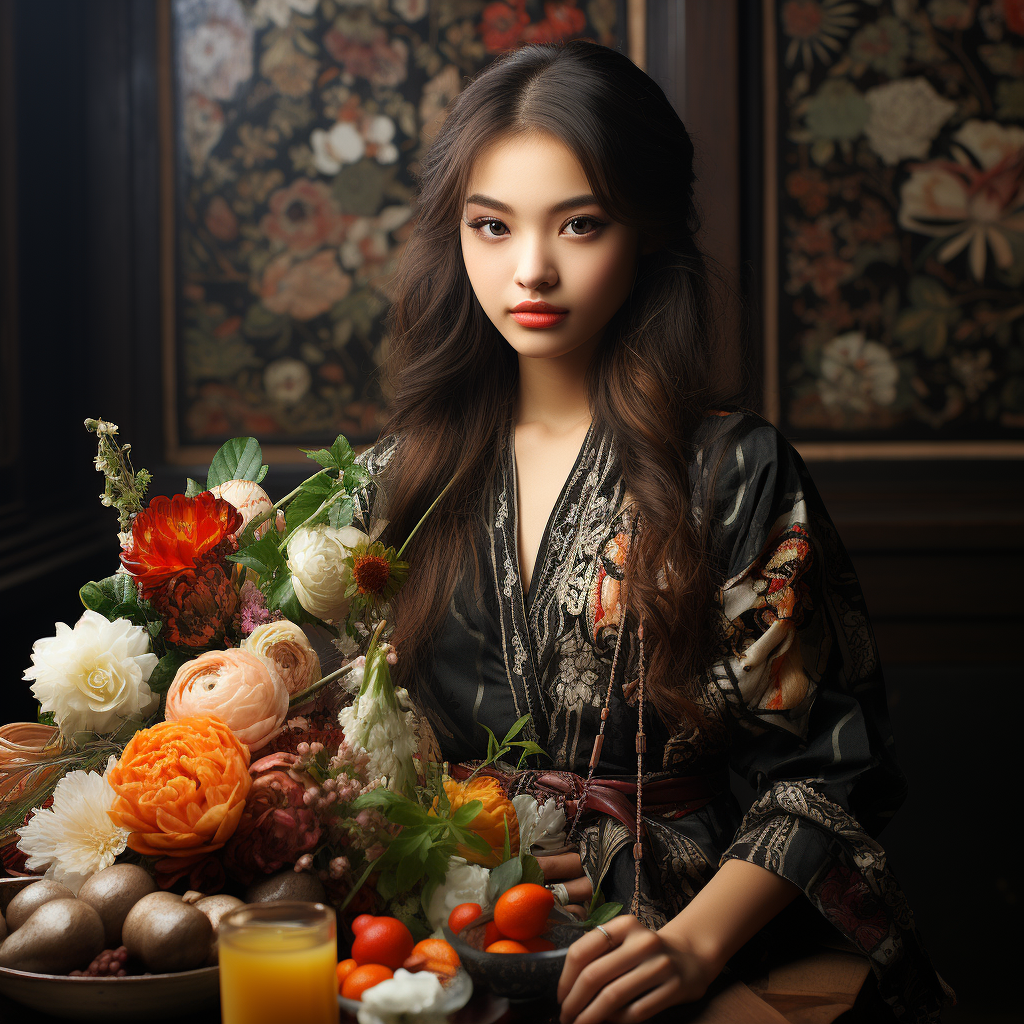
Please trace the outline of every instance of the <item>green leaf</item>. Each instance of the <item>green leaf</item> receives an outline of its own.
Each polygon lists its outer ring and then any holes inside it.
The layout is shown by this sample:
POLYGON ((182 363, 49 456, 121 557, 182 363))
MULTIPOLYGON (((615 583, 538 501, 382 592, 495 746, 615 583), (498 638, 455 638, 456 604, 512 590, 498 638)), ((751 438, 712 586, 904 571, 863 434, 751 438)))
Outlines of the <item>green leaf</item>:
POLYGON ((252 437, 230 439, 216 453, 211 463, 207 483, 207 490, 233 479, 256 481, 262 471, 262 452, 258 441, 252 437))
POLYGON ((269 466, 264 464, 261 467, 255 479, 255 483, 261 483, 266 476, 269 471, 269 466))
POLYGON ((508 817, 503 818, 504 834, 503 861, 507 861, 511 856, 510 831, 509 832, 508 817))
POLYGON ((185 496, 190 498, 204 492, 207 488, 200 482, 188 476, 185 496))
POLYGON ((311 518, 325 501, 335 492, 342 489, 340 483, 325 471, 321 471, 305 481, 287 506, 285 512, 286 525, 289 534, 303 524, 312 526, 319 520, 311 518))
POLYGON ((451 821, 456 825, 463 828, 467 827, 483 809, 482 801, 478 800, 472 800, 459 808, 451 818, 451 821))
POLYGON ((326 469, 333 469, 343 474, 354 463, 355 455, 347 439, 339 434, 329 449, 312 450, 308 449, 300 449, 311 459, 317 462, 326 469))
POLYGON ((364 466, 354 462, 352 465, 345 469, 343 476, 343 482, 346 489, 350 493, 365 487, 370 482, 371 476, 364 466))
POLYGON ((39 724, 51 726, 57 726, 53 712, 43 712, 40 704, 40 709, 37 714, 37 721, 39 724))
POLYGON ((346 497, 337 502, 328 509, 328 522, 330 526, 336 529, 340 529, 350 525, 352 522, 354 514, 354 503, 350 497, 346 497))
POLYGON ((361 810, 387 808, 391 806, 396 800, 397 795, 384 788, 377 788, 361 795, 352 802, 351 807, 357 812, 361 810))
POLYGON ((409 801, 402 801, 391 806, 388 811, 388 819, 393 823, 405 826, 415 826, 423 824, 428 815, 417 805, 409 801))
POLYGON ((277 513, 276 509, 271 508, 262 512, 250 521, 238 538, 238 544, 240 549, 248 546, 254 543, 256 539, 256 531, 265 523, 276 518, 277 513))
POLYGON ((604 924, 620 914, 623 909, 623 904, 614 902, 608 902, 603 904, 591 912, 587 919, 583 922, 585 926, 594 927, 604 924))
POLYGON ((278 549, 277 543, 272 536, 267 536, 253 543, 228 556, 227 559, 253 569, 262 578, 269 578, 275 570, 287 569, 284 557, 278 549))
POLYGON ((152 672, 148 681, 149 688, 156 693, 163 693, 167 691, 181 665, 191 660, 193 656, 179 651, 171 651, 160 659, 152 672))
POLYGON ((520 883, 523 872, 522 863, 519 858, 513 858, 492 869, 488 882, 488 896, 492 903, 507 890, 520 883))
POLYGON ((458 842, 484 857, 489 857, 493 852, 487 842, 480 836, 476 833, 463 829, 456 828, 455 829, 458 842))
POLYGON ((527 722, 531 720, 531 715, 528 714, 523 716, 514 723, 502 741, 502 745, 508 745, 522 730, 527 722))
POLYGON ((522 877, 522 881, 541 885, 545 885, 545 878, 543 870, 537 858, 528 853, 520 857, 523 869, 522 877))

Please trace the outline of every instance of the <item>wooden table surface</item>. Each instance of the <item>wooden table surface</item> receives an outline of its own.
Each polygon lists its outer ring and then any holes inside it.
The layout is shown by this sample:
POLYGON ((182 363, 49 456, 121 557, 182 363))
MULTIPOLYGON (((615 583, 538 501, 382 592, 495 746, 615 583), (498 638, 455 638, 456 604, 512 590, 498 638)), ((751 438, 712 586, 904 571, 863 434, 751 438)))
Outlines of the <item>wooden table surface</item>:
MULTIPOLYGON (((838 950, 823 950, 771 969, 764 977, 745 980, 720 979, 705 998, 695 1004, 673 1007, 664 1014, 664 1020, 681 1024, 829 1024, 852 1006, 869 972, 866 960, 854 954, 838 950)), ((467 1006, 452 1017, 452 1024, 558 1024, 558 1006, 553 1003, 522 1003, 510 1005, 507 1000, 494 998, 478 991, 467 1006)), ((38 1013, 0 995, 0 1020, 6 1024, 57 1024, 66 1019, 38 1013)), ((187 1024, 221 1024, 220 1011, 213 1007, 209 1013, 189 1015, 187 1024)), ((299 1020, 281 1024, 303 1024, 299 1020)))

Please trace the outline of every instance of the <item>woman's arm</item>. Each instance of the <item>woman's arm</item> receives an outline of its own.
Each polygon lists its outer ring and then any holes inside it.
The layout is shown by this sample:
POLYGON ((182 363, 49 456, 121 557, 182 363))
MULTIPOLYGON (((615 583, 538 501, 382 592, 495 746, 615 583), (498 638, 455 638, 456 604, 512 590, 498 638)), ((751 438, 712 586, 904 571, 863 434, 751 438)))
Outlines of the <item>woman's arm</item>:
POLYGON ((760 866, 736 859, 728 860, 682 912, 656 932, 647 929, 632 915, 623 915, 604 926, 612 941, 599 931, 589 932, 570 947, 558 988, 562 1024, 595 1024, 607 1020, 620 1024, 642 1021, 666 1007, 700 998, 731 957, 801 892, 796 885, 760 866))

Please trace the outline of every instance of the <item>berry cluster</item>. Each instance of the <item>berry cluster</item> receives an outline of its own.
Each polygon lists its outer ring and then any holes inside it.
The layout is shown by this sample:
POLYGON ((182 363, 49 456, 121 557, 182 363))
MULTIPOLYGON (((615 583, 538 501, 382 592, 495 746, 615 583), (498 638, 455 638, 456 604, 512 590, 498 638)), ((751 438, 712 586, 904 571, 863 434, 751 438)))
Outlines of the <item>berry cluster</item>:
POLYGON ((124 977, 127 973, 126 966, 128 955, 126 947, 122 945, 116 949, 103 950, 90 964, 84 971, 77 970, 69 973, 71 977, 124 977))

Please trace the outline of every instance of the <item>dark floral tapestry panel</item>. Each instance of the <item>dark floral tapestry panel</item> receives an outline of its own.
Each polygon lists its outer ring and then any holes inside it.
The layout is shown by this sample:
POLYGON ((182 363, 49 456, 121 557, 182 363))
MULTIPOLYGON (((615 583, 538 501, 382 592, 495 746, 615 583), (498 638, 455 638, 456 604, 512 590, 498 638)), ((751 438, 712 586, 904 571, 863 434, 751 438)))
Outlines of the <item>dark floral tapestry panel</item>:
POLYGON ((413 227, 411 204, 417 163, 440 124, 445 107, 466 82, 498 54, 525 42, 586 38, 619 47, 621 22, 617 0, 508 0, 172 0, 176 117, 176 409, 179 444, 212 444, 241 433, 283 443, 326 441, 342 431, 355 443, 376 440, 385 412, 375 374, 386 342, 382 331, 396 260, 413 227))
POLYGON ((977 440, 1024 437, 1024 0, 788 0, 775 4, 778 78, 779 354, 782 428, 795 439, 977 440))

